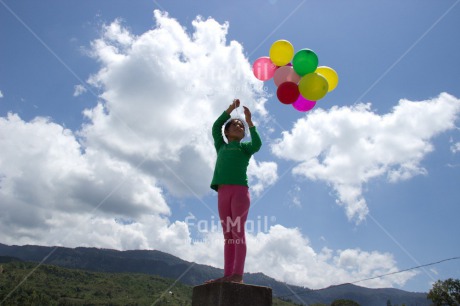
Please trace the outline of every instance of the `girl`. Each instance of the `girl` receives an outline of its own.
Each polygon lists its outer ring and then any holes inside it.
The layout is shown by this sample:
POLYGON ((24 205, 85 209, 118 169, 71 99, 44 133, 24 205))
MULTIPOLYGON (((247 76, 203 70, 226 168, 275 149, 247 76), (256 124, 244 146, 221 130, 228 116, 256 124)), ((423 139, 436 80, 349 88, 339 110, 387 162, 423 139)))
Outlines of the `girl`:
POLYGON ((245 135, 245 125, 240 119, 230 119, 231 112, 240 105, 239 99, 235 99, 231 105, 220 116, 213 124, 212 131, 217 157, 211 188, 218 192, 218 209, 224 236, 224 277, 209 282, 242 282, 246 254, 245 225, 250 204, 250 197, 248 187, 247 169, 251 156, 259 150, 262 144, 260 137, 251 119, 251 111, 243 105, 245 118, 251 137, 251 142, 241 142, 245 135), (225 143, 222 133, 222 127, 225 123, 224 134, 229 142, 225 143))

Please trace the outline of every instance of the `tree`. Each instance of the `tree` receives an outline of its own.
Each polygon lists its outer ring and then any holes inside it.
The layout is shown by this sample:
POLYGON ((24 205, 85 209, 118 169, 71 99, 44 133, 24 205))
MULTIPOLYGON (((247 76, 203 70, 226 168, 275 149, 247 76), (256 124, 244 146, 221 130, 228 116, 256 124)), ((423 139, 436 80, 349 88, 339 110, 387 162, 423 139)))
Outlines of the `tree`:
POLYGON ((460 305, 460 279, 454 279, 450 278, 444 281, 439 280, 435 283, 433 285, 432 289, 428 292, 427 298, 431 300, 435 305, 447 305, 451 306, 460 305))
POLYGON ((343 299, 339 299, 332 302, 331 306, 360 306, 359 304, 354 301, 350 300, 343 299))

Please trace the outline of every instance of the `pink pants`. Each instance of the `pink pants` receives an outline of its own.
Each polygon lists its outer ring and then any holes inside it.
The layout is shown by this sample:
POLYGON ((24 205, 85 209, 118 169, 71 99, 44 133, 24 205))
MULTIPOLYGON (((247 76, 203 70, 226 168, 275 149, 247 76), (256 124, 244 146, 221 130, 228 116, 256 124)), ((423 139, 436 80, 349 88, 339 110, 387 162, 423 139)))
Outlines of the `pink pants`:
POLYGON ((245 225, 250 204, 250 197, 248 187, 240 185, 220 185, 218 189, 218 208, 224 236, 224 276, 229 276, 234 274, 243 275, 246 253, 245 229, 245 225))

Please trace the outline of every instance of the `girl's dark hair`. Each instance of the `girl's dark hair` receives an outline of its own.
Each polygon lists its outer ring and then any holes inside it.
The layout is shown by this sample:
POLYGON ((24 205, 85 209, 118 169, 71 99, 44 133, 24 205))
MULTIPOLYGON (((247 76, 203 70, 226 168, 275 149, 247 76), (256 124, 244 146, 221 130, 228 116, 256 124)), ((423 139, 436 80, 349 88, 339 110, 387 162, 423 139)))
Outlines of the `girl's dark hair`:
POLYGON ((230 119, 225 125, 224 128, 224 132, 228 131, 228 130, 230 126, 234 121, 238 121, 242 124, 246 131, 246 127, 244 123, 241 119, 233 118, 234 119, 230 119))

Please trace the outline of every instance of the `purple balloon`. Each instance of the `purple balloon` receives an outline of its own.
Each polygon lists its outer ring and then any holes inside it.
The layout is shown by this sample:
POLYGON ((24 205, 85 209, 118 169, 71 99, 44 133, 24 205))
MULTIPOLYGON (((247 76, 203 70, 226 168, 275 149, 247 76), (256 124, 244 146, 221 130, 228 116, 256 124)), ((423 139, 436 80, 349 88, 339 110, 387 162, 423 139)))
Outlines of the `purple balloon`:
POLYGON ((306 99, 301 95, 299 95, 298 99, 293 103, 292 104, 295 109, 301 112, 306 112, 312 109, 316 105, 316 101, 311 101, 306 99))

